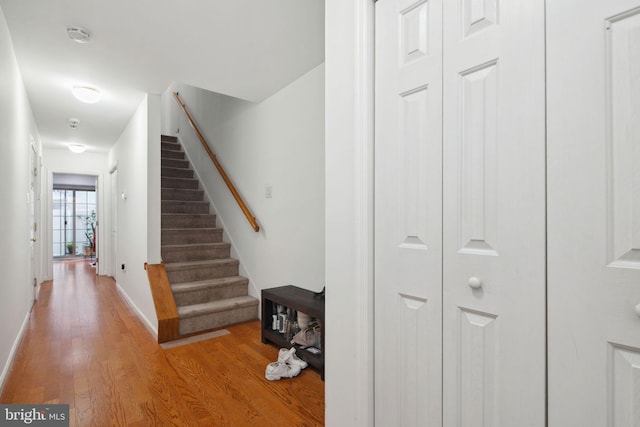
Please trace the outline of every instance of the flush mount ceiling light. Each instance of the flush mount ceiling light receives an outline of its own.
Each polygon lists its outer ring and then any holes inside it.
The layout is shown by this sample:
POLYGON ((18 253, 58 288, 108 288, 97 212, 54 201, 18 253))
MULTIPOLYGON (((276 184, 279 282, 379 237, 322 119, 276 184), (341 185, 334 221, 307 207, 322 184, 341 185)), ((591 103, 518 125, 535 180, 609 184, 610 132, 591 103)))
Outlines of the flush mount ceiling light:
POLYGON ((86 148, 86 146, 81 144, 70 144, 68 147, 68 149, 74 153, 81 153, 85 152, 86 148))
POLYGON ((69 118, 68 121, 69 126, 73 129, 75 129, 79 127, 80 121, 79 119, 75 118, 69 118))
POLYGON ((68 26, 66 30, 68 37, 72 40, 78 43, 84 44, 90 42, 90 34, 84 29, 80 27, 68 26))
POLYGON ((84 85, 74 85, 72 89, 73 95, 79 100, 86 103, 95 103, 99 101, 101 97, 101 93, 100 90, 92 86, 84 85))

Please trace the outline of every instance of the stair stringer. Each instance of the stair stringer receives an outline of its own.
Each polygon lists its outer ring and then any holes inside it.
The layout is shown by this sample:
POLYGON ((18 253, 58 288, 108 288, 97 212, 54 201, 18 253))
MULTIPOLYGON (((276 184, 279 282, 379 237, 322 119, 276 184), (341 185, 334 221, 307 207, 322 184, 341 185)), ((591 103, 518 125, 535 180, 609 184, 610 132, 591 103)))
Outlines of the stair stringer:
POLYGON ((199 186, 204 192, 204 197, 210 204, 216 216, 216 221, 219 221, 219 226, 223 229, 222 236, 224 242, 231 244, 231 257, 237 259, 239 262, 239 274, 245 277, 249 280, 248 287, 248 291, 249 295, 255 298, 259 301, 258 312, 259 319, 262 315, 261 298, 261 293, 255 284, 255 282, 249 270, 247 269, 241 253, 237 250, 237 246, 234 241, 232 236, 228 232, 223 218, 216 206, 206 187, 202 184, 204 181, 200 175, 198 170, 195 166, 196 164, 192 159, 186 145, 183 141, 179 134, 176 138, 183 148, 186 157, 190 164, 195 176, 199 182, 199 186))

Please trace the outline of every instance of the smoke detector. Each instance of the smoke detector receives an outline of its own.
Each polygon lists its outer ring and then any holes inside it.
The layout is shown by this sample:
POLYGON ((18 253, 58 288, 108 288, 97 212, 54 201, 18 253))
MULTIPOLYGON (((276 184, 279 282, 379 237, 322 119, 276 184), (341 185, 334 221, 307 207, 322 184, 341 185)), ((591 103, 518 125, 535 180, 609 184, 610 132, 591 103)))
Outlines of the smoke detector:
POLYGON ((84 44, 90 42, 90 34, 84 29, 80 27, 69 26, 66 30, 68 37, 72 40, 78 43, 84 44))
POLYGON ((68 121, 69 126, 73 129, 75 129, 79 127, 80 121, 79 119, 75 118, 69 118, 68 121))

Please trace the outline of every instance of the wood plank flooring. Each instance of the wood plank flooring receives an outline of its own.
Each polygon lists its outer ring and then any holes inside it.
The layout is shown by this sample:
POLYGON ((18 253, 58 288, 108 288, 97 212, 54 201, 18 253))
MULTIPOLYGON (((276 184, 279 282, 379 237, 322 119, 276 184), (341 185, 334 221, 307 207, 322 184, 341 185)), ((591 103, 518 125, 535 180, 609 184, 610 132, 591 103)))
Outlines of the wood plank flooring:
POLYGON ((305 369, 298 377, 271 382, 263 378, 266 364, 277 359, 278 349, 260 342, 260 326, 258 321, 228 327, 230 334, 190 344, 163 350, 119 294, 112 279, 96 276, 86 260, 54 263, 54 281, 43 284, 39 299, 32 312, 28 328, 0 397, 0 403, 70 403, 70 426, 320 426, 324 424, 324 384, 315 370, 305 369))

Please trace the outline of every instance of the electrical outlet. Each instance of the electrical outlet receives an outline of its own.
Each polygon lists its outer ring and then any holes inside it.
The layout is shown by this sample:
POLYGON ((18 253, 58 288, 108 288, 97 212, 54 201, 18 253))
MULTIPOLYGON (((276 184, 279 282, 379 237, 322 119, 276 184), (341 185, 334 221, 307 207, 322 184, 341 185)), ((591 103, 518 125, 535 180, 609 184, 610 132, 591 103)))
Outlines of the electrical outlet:
POLYGON ((266 187, 265 185, 265 198, 272 198, 272 187, 271 185, 267 185, 266 187))

